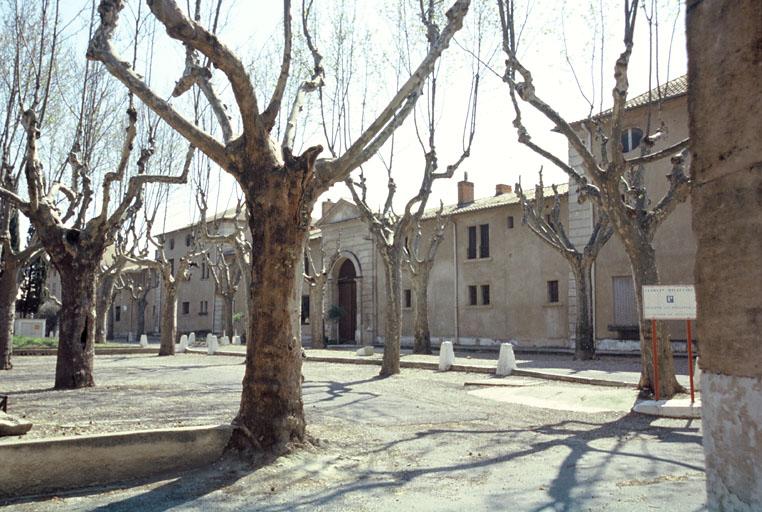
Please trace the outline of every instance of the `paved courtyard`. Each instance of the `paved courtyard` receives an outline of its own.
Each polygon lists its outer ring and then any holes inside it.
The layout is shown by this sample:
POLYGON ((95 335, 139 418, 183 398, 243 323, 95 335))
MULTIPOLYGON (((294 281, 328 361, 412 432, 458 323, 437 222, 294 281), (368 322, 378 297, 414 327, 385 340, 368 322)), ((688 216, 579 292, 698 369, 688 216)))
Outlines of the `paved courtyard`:
MULTIPOLYGON (((486 375, 406 369, 398 377, 377 379, 378 367, 308 362, 305 366, 304 403, 313 444, 268 465, 251 467, 224 460, 214 467, 152 480, 7 504, 8 510, 142 510, 517 510, 542 511, 613 510, 704 510, 705 495, 700 421, 659 419, 628 413, 636 392, 626 388, 604 388, 518 377, 501 378, 502 388, 483 388, 463 384, 495 379, 486 375)), ((149 355, 96 357, 96 389, 52 392, 54 357, 17 357, 14 371, 0 373, 0 390, 10 393, 10 412, 29 417, 36 424, 29 437, 37 437, 229 422, 237 410, 243 369, 242 358, 185 354, 166 359, 149 355)))

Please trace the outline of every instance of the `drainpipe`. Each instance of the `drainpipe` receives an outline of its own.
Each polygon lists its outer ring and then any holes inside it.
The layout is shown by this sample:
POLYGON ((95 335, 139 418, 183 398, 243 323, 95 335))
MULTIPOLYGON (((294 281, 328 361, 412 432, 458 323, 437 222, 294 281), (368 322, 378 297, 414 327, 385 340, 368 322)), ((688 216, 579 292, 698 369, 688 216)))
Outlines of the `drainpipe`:
POLYGON ((454 343, 459 344, 459 296, 458 292, 459 288, 459 272, 457 252, 458 247, 457 240, 457 228, 455 218, 452 219, 453 233, 453 251, 454 273, 454 343))

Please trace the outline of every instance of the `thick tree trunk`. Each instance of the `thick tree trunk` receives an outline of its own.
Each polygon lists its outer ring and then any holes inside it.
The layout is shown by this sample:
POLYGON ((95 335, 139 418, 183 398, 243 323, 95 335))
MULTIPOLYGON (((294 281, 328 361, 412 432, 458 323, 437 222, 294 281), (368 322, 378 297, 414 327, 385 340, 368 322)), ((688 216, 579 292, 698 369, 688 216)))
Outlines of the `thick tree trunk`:
POLYGON ((576 297, 577 303, 576 307, 575 338, 575 353, 574 358, 578 360, 590 360, 596 358, 592 311, 592 280, 591 275, 592 261, 588 262, 581 261, 572 265, 572 270, 574 275, 576 287, 576 297))
POLYGON ((418 273, 412 276, 412 284, 414 296, 414 345, 413 352, 416 354, 432 354, 429 325, 428 312, 428 286, 430 266, 428 262, 419 263, 418 273))
POLYGON ((95 344, 101 344, 106 343, 108 332, 108 320, 111 307, 114 288, 114 279, 110 276, 102 276, 97 288, 96 317, 96 333, 95 344))
POLYGON ((326 285, 325 281, 320 281, 310 288, 311 293, 310 296, 311 307, 314 313, 311 317, 311 336, 312 340, 311 344, 312 348, 316 348, 320 349, 325 348, 325 291, 326 285))
POLYGON ((400 301, 401 285, 401 271, 398 251, 391 249, 384 254, 382 258, 385 272, 385 288, 387 301, 385 314, 384 347, 382 366, 380 373, 381 377, 400 373, 401 305, 400 301))
POLYGON ((258 183, 242 183, 242 187, 247 193, 247 204, 250 213, 249 222, 252 240, 251 267, 251 284, 249 288, 248 316, 250 320, 248 332, 246 363, 240 409, 234 422, 235 428, 229 447, 240 450, 254 447, 268 452, 279 453, 286 449, 290 443, 304 441, 305 423, 301 390, 301 369, 300 314, 304 245, 309 223, 302 215, 311 209, 302 205, 301 175, 303 171, 288 169, 276 176, 264 170, 247 174, 258 183), (292 187, 283 183, 284 177, 293 177, 292 187))
POLYGON ((234 331, 233 312, 233 307, 234 295, 223 295, 223 326, 225 334, 230 337, 232 336, 234 331))
POLYGON ((147 299, 144 297, 137 300, 137 334, 140 335, 145 334, 145 312, 147 305, 147 299))
POLYGON ((0 370, 9 370, 13 367, 11 362, 12 350, 12 337, 14 325, 15 313, 15 302, 18 291, 17 268, 13 259, 6 259, 3 263, 4 267, 0 277, 0 370))
MULTIPOLYGON (((640 331, 641 358, 642 364, 639 388, 655 391, 654 380, 654 371, 651 328, 651 321, 643 318, 643 303, 642 286, 647 285, 659 285, 659 280, 655 252, 650 243, 643 243, 635 254, 629 254, 633 272, 640 331)), ((671 398, 675 394, 684 390, 677 381, 669 333, 664 322, 658 321, 656 333, 658 341, 657 345, 659 374, 659 394, 661 399, 671 398)))
POLYGON ((169 283, 163 280, 163 302, 161 312, 161 330, 159 356, 166 356, 175 355, 175 340, 177 336, 177 288, 176 283, 169 283))
POLYGON ((96 269, 100 258, 100 254, 96 259, 86 261, 82 258, 74 259, 75 263, 66 268, 56 266, 61 278, 61 294, 60 327, 55 382, 55 389, 69 389, 94 386, 93 367, 95 328, 96 269))

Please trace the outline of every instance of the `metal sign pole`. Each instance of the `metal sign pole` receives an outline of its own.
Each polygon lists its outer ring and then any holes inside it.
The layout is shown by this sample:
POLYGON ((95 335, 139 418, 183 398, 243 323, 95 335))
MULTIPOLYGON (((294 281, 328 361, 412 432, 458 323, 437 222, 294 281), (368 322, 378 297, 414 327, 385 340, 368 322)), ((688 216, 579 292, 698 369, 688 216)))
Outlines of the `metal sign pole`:
POLYGON ((652 347, 653 371, 653 378, 654 395, 657 402, 660 398, 659 385, 659 373, 658 356, 657 347, 656 324, 656 320, 652 318, 652 347))
POLYGON ((687 336, 687 346, 689 365, 689 373, 690 389, 691 401, 692 405, 695 401, 694 380, 694 365, 692 349, 692 343, 691 320, 686 318, 687 336))

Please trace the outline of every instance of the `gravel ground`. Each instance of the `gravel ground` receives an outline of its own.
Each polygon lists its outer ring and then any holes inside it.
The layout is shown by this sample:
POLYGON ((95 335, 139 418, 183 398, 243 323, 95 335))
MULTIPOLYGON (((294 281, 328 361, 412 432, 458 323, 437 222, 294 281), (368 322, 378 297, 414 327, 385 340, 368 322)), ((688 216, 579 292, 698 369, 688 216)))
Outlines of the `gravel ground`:
MULTIPOLYGON (((248 468, 228 459, 214 467, 147 482, 132 482, 129 487, 100 489, 10 504, 7 508, 20 511, 97 510, 497 510, 564 511, 587 510, 663 510, 703 510, 705 494, 700 422, 651 418, 624 412, 587 413, 549 409, 477 396, 462 384, 488 376, 474 374, 407 370, 393 378, 377 379, 377 367, 314 363, 305 365, 304 399, 309 431, 314 443, 268 465, 248 468)), ((27 416, 36 423, 29 437, 228 422, 237 411, 243 367, 240 357, 185 355, 168 358, 149 356, 97 356, 95 389, 52 392, 54 357, 16 357, 14 371, 0 374, 0 390, 11 392, 9 412, 27 416)), ((557 384, 523 378, 515 383, 536 389, 557 384)))

